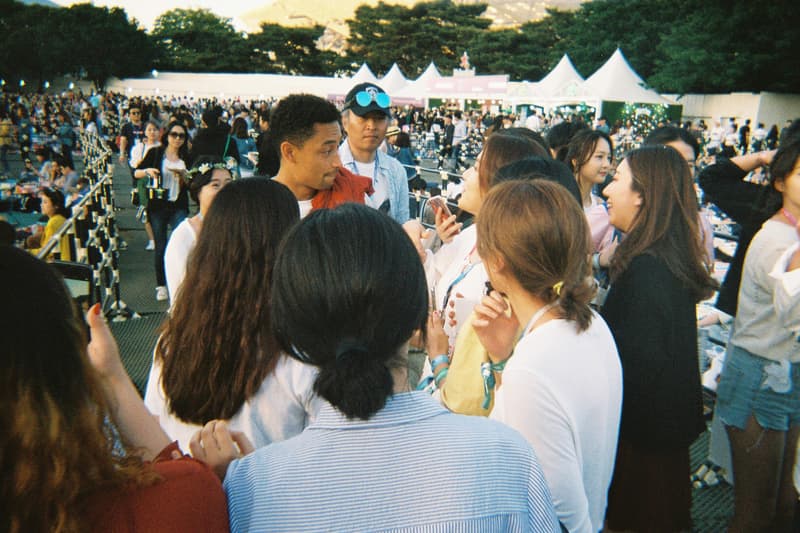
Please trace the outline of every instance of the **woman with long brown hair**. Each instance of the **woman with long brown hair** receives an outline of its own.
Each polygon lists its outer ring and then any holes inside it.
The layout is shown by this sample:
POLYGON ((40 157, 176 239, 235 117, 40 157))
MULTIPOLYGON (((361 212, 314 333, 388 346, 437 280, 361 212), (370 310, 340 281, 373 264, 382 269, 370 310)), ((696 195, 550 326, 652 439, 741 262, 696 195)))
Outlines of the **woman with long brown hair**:
MULTIPOLYGON (((485 356, 469 326, 469 318, 474 307, 481 301, 487 277, 483 263, 477 250, 475 225, 465 227, 456 221, 456 217, 443 209, 436 209, 436 230, 444 244, 436 253, 426 253, 425 265, 429 285, 432 289, 432 307, 445 317, 444 330, 449 340, 449 348, 428 354, 431 372, 444 404, 457 413, 487 415, 491 404, 486 403, 479 368, 480 362, 485 356), (467 385, 467 381, 458 378, 461 371, 466 371, 477 387, 467 385), (451 366, 451 355, 456 353, 463 359, 451 366), (466 346, 456 350, 456 345, 466 346)), ((495 183, 495 174, 503 166, 533 156, 549 157, 548 150, 530 135, 514 129, 495 132, 488 137, 474 165, 463 174, 464 190, 458 201, 459 208, 479 218, 481 207, 486 196, 495 183)))
POLYGON ((596 292, 590 276, 589 229, 578 203, 563 186, 540 180, 504 182, 494 187, 487 197, 477 223, 478 249, 486 267, 492 290, 475 309, 472 325, 491 360, 483 366, 490 387, 501 382, 490 417, 517 430, 533 445, 545 473, 559 519, 569 532, 597 533, 602 527, 616 450, 622 392, 622 376, 617 351, 609 327, 588 305, 596 292))
POLYGON ((613 182, 605 188, 610 222, 626 235, 614 253, 610 269, 612 284, 602 312, 616 340, 623 369, 623 402, 618 450, 607 515, 608 529, 615 531, 683 531, 691 528, 690 510, 689 445, 704 429, 697 348, 696 303, 710 295, 716 284, 706 269, 698 229, 697 202, 688 164, 675 149, 663 146, 647 146, 631 152, 618 167, 613 182))
POLYGON ((606 133, 596 130, 584 129, 576 134, 571 140, 568 146, 566 160, 573 172, 581 193, 581 201, 591 234, 593 265, 596 271, 608 268, 615 246, 612 241, 614 229, 609 222, 609 216, 603 199, 594 193, 594 187, 603 184, 612 167, 613 145, 611 138, 606 133))
POLYGON ((189 258, 185 278, 156 348, 145 398, 146 405, 157 415, 165 431, 187 448, 193 433, 211 419, 229 420, 231 427, 244 433, 258 446, 285 439, 301 432, 319 408, 312 387, 316 374, 312 368, 282 354, 276 343, 270 324, 270 286, 277 247, 288 230, 299 218, 297 203, 290 191, 279 183, 261 178, 251 178, 230 183, 217 194, 209 210, 195 248, 189 258))
POLYGON ((187 146, 188 134, 186 128, 181 123, 171 122, 166 129, 160 145, 148 151, 134 172, 134 178, 139 179, 147 178, 149 182, 147 187, 148 199, 148 217, 154 233, 155 249, 156 299, 161 302, 168 299, 164 258, 167 242, 167 230, 169 225, 173 230, 188 216, 188 193, 186 184, 187 164, 189 152, 187 146))
POLYGON ((7 282, 3 295, 15 305, 0 306, 0 335, 4 341, 0 357, 0 460, 0 530, 6 532, 87 532, 228 531, 226 503, 220 484, 208 467, 183 456, 144 407, 119 358, 117 347, 97 304, 87 314, 92 340, 87 349, 86 326, 77 316, 76 307, 63 282, 49 265, 16 248, 0 245, 0 276, 7 282))

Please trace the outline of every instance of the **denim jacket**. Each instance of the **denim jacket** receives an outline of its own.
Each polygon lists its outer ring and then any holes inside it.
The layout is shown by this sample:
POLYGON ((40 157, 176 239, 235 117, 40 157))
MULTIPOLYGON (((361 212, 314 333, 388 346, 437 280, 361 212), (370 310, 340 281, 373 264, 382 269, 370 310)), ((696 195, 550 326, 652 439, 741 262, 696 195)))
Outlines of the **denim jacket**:
MULTIPOLYGON (((394 158, 377 149, 376 154, 378 170, 388 178, 390 207, 390 216, 396 221, 401 224, 409 220, 409 198, 406 172, 403 166, 394 158)), ((354 173, 359 174, 347 139, 339 146, 339 154, 343 166, 354 173)))

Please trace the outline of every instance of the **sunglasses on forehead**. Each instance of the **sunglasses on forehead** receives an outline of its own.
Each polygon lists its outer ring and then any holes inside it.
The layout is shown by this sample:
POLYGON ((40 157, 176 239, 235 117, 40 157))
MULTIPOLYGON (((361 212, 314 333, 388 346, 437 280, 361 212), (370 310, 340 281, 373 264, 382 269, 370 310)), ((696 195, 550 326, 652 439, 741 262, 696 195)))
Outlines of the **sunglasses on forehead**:
POLYGON ((380 108, 388 108, 391 103, 391 99, 388 94, 381 92, 376 92, 358 91, 355 96, 355 101, 360 107, 365 107, 374 101, 380 108))

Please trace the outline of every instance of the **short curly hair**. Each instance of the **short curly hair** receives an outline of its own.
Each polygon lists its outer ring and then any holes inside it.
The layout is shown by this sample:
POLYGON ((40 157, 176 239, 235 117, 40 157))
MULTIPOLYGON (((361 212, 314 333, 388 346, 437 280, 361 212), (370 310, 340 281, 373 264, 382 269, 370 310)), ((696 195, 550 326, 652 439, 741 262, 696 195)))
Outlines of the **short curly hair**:
POLYGON ((314 135, 314 124, 329 124, 335 122, 341 124, 341 115, 338 109, 329 101, 317 96, 308 94, 295 94, 288 96, 279 102, 272 112, 270 122, 271 139, 276 150, 280 153, 280 146, 284 141, 288 141, 296 145, 301 146, 314 135))

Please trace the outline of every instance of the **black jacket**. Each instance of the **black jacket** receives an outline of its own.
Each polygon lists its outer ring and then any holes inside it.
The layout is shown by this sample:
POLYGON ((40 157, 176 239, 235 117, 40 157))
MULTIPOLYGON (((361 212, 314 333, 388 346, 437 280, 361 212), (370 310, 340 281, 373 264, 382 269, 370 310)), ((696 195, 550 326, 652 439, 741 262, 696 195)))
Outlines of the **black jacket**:
POLYGON ((634 258, 626 269, 611 286, 602 313, 615 339, 619 352, 623 376, 623 402, 619 438, 650 449, 676 449, 688 446, 705 428, 702 412, 702 396, 698 362, 695 304, 691 294, 669 270, 663 260, 652 255, 644 254, 634 258))
POLYGON ((221 124, 214 128, 201 128, 193 140, 187 164, 191 169, 194 165, 194 163, 201 155, 212 156, 222 159, 228 157, 233 157, 238 164, 240 155, 236 143, 229 133, 229 127, 225 124, 221 124))

